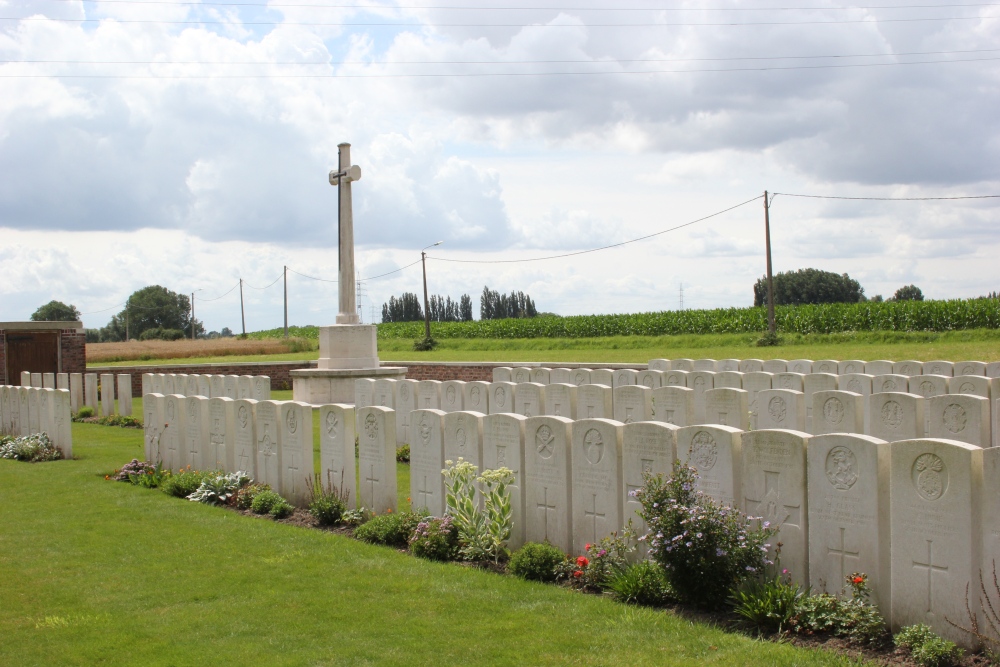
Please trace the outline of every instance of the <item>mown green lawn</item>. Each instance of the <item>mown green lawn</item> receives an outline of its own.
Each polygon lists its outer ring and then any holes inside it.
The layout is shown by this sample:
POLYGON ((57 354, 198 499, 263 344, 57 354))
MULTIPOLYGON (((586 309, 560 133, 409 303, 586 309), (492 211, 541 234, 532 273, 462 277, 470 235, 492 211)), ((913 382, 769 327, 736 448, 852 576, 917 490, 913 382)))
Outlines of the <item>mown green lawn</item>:
POLYGON ((687 621, 668 612, 627 607, 611 600, 450 564, 436 564, 330 533, 284 525, 166 496, 160 492, 104 480, 104 475, 142 452, 142 432, 87 424, 73 424, 75 460, 38 464, 0 461, 0 665, 468 665, 843 665, 855 663, 832 654, 759 641, 687 621))

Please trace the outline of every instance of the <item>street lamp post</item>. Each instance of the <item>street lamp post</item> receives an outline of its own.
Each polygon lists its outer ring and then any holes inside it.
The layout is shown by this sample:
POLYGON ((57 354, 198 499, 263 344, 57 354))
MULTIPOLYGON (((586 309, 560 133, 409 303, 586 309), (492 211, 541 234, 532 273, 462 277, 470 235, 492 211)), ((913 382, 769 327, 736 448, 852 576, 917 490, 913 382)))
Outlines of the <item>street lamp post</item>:
POLYGON ((421 250, 421 257, 423 272, 424 309, 425 329, 425 339, 430 339, 430 319, 426 272, 426 249, 440 245, 445 241, 439 241, 421 250))
POLYGON ((191 314, 191 324, 192 334, 191 339, 195 341, 196 333, 194 313, 194 296, 197 291, 202 291, 202 289, 197 289, 199 290, 194 290, 191 294, 190 312, 191 314))

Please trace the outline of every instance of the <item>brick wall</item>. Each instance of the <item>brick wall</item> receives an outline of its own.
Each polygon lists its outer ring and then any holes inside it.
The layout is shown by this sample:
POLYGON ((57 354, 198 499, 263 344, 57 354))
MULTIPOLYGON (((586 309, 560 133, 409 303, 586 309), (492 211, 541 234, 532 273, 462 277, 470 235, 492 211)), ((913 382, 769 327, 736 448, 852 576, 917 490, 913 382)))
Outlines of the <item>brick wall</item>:
POLYGON ((0 382, 4 385, 20 385, 20 378, 16 378, 16 382, 6 377, 7 371, 7 357, 6 359, 7 350, 6 337, 5 332, 0 331, 0 382))
POLYGON ((61 372, 66 373, 81 373, 86 372, 86 337, 84 332, 77 330, 61 330, 60 342, 61 350, 61 372))

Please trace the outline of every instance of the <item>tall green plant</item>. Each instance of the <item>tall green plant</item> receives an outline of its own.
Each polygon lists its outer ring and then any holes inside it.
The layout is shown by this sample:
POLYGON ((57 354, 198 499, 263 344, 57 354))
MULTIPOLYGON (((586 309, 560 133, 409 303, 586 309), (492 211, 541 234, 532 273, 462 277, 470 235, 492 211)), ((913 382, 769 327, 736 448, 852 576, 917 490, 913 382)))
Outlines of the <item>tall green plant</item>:
POLYGON ((512 514, 508 487, 514 480, 514 472, 505 467, 494 470, 484 470, 482 475, 477 476, 478 466, 459 458, 457 463, 448 460, 442 473, 446 480, 446 513, 452 516, 459 532, 460 554, 463 559, 472 561, 491 560, 496 563, 507 553, 506 546, 512 527, 512 514), (483 499, 484 510, 480 510, 477 505, 477 490, 483 499))

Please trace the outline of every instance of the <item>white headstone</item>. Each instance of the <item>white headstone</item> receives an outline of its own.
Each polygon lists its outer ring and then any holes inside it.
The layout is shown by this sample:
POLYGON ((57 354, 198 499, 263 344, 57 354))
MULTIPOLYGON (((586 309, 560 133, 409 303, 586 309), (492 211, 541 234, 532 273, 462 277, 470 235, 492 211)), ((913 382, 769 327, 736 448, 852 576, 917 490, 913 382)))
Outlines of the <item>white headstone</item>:
POLYGON ((489 383, 482 381, 465 382, 464 389, 463 406, 467 409, 485 414, 489 414, 489 383))
POLYGON ((492 374, 493 382, 511 382, 511 373, 512 369, 508 367, 494 367, 492 374))
POLYGON ((447 381, 442 383, 441 388, 441 394, 440 409, 445 412, 454 412, 464 410, 464 382, 460 381, 447 381))
POLYGON ((663 373, 661 380, 661 387, 671 387, 675 386, 680 387, 687 387, 689 371, 676 370, 672 370, 663 373))
POLYGON ((713 424, 730 426, 743 430, 749 430, 749 395, 747 391, 741 389, 727 388, 718 388, 705 391, 705 424, 713 424))
POLYGON ((483 429, 483 414, 477 412, 460 411, 447 413, 443 417, 445 459, 457 462, 459 458, 476 465, 480 472, 484 469, 482 449, 483 429))
POLYGON ((125 416, 132 416, 132 378, 130 374, 117 374, 118 403, 118 414, 125 416))
POLYGON ((42 388, 55 389, 55 373, 42 373, 42 388))
POLYGON ((68 373, 56 373, 56 388, 69 390, 69 377, 68 373))
POLYGON ((863 434, 865 429, 865 397, 858 393, 837 390, 816 391, 811 396, 812 410, 812 423, 810 432, 817 435, 821 434, 840 433, 863 434))
POLYGON ((624 524, 624 494, 622 488, 622 424, 616 421, 601 419, 586 419, 573 422, 571 463, 572 469, 572 507, 573 553, 586 554, 586 545, 594 543, 616 531, 620 532, 624 524))
POLYGON ((803 379, 803 391, 806 410, 806 432, 813 433, 813 403, 812 396, 818 391, 827 391, 839 389, 838 382, 838 376, 830 373, 813 373, 806 375, 803 379))
POLYGON ((572 495, 570 483, 571 457, 571 420, 552 416, 540 416, 526 419, 525 424, 525 541, 538 542, 548 542, 568 553, 572 550, 571 521, 572 495))
POLYGON ((985 376, 986 372, 987 364, 979 361, 962 361, 954 363, 954 376, 966 375, 979 376, 985 376))
POLYGON ((984 581, 988 581, 986 577, 996 571, 1000 576, 1000 448, 992 447, 983 450, 983 482, 980 511, 982 526, 982 563, 980 567, 984 577, 984 581))
POLYGON ((239 389, 238 376, 230 375, 225 375, 223 381, 223 385, 224 395, 229 398, 236 399, 241 399, 239 389))
POLYGON ((489 408, 490 414, 507 413, 511 413, 515 412, 515 384, 510 382, 495 382, 490 384, 489 389, 489 408))
POLYGON ((776 373, 772 379, 772 389, 785 389, 802 392, 804 387, 804 382, 805 374, 790 372, 776 373))
POLYGON ((757 428, 757 416, 760 410, 760 407, 757 400, 757 395, 759 391, 773 389, 773 374, 760 371, 760 372, 746 372, 743 379, 743 387, 748 393, 748 403, 750 414, 750 425, 753 429, 757 428))
POLYGON ((21 385, 18 389, 17 393, 18 399, 18 424, 19 430, 15 435, 25 436, 30 434, 30 418, 29 395, 30 387, 21 385))
POLYGON ((6 384, 0 387, 0 435, 7 435, 11 434, 11 413, 9 391, 6 384))
POLYGON ((53 428, 54 434, 53 439, 54 443, 60 450, 65 460, 73 457, 72 446, 72 416, 69 391, 65 389, 58 389, 53 392, 53 428))
POLYGON ((151 393, 156 393, 164 395, 164 374, 160 373, 153 373, 151 380, 151 393))
POLYGON ((975 591, 981 560, 980 505, 973 500, 980 497, 983 479, 983 450, 968 444, 950 440, 914 439, 891 443, 890 483, 891 501, 890 535, 891 545, 891 626, 894 631, 911 624, 926 623, 944 638, 972 648, 969 635, 953 627, 947 620, 966 622, 966 586, 975 591))
MULTIPOLYGON (((796 359, 787 362, 787 372, 803 375, 808 374, 813 372, 814 362, 808 359, 796 359)), ((826 372, 824 373, 836 372, 836 362, 824 361, 815 362, 816 367, 823 366, 826 370, 817 370, 814 372, 826 372), (832 372, 830 368, 834 369, 832 372)))
POLYGON ((418 382, 410 379, 398 380, 395 386, 395 399, 394 403, 396 412, 397 432, 397 444, 406 443, 411 431, 410 411, 417 409, 418 390, 418 382))
POLYGON ((653 359, 649 361, 647 367, 649 370, 662 371, 666 371, 670 370, 670 360, 661 358, 659 359, 653 359))
POLYGON ((529 382, 525 382, 516 384, 514 391, 514 412, 529 417, 540 415, 544 413, 545 399, 545 385, 529 382))
MULTIPOLYGON (((189 380, 189 384, 193 382, 196 387, 196 394, 207 398, 211 398, 210 376, 203 374, 192 375, 189 380)), ((254 380, 254 391, 253 396, 256 396, 256 377, 254 380)))
POLYGON ((434 409, 413 411, 410 439, 410 491, 411 505, 415 510, 424 509, 434 516, 444 516, 446 503, 444 478, 441 471, 445 468, 444 441, 444 412, 434 409))
POLYGON ((952 362, 939 360, 935 361, 924 362, 922 373, 926 375, 937 375, 950 377, 954 375, 954 365, 952 362))
POLYGON ((257 456, 256 409, 257 401, 250 399, 238 399, 233 401, 234 422, 233 427, 233 465, 236 470, 247 472, 256 482, 260 482, 257 471, 257 456))
POLYGON ((909 360, 907 361, 893 362, 893 369, 892 373, 897 375, 912 376, 923 374, 923 363, 919 361, 909 360))
POLYGON ((20 375, 20 386, 25 387, 32 387, 31 380, 31 375, 30 371, 22 371, 20 375))
POLYGON ((685 358, 671 360, 670 370, 675 371, 681 371, 690 372, 694 370, 694 360, 685 358))
POLYGON ((682 428, 677 431, 677 459, 683 463, 696 469, 698 476, 696 483, 697 488, 720 504, 732 507, 742 507, 741 485, 742 465, 742 439, 743 431, 730 426, 714 425, 696 425, 682 428))
POLYGON ((253 399, 253 378, 248 375, 242 375, 237 377, 237 384, 238 398, 243 399, 253 399))
MULTIPOLYGON (((257 402, 255 407, 256 463, 257 475, 255 479, 258 484, 267 484, 277 493, 281 494, 282 471, 281 450, 278 439, 280 402, 272 400, 257 402)), ((242 401, 249 399, 238 399, 242 401)))
POLYGON ((867 361, 862 372, 869 375, 890 375, 894 373, 893 368, 894 365, 892 361, 882 360, 877 360, 873 361, 867 361))
POLYGON ((517 384, 531 381, 531 368, 527 367, 514 367, 511 374, 512 378, 511 381, 517 384))
POLYGON ((624 424, 643 421, 648 421, 652 419, 652 390, 644 386, 638 385, 624 385, 613 389, 613 398, 614 420, 624 424))
POLYGON ((917 394, 926 398, 942 395, 949 393, 950 376, 934 375, 918 375, 909 377, 909 393, 917 394))
POLYGON ((717 361, 713 359, 698 359, 693 362, 693 371, 706 371, 717 372, 717 361))
POLYGON ((114 374, 100 374, 100 398, 102 415, 107 417, 115 413, 115 386, 114 374))
POLYGON ((926 419, 929 427, 926 432, 927 437, 955 440, 983 448, 992 446, 990 411, 990 402, 988 398, 961 394, 930 397, 925 403, 926 419))
MULTIPOLYGON (((236 472, 240 470, 235 464, 234 454, 235 450, 235 408, 233 400, 225 397, 208 398, 208 418, 204 426, 205 448, 203 452, 203 468, 207 470, 223 470, 227 472, 236 472)), ((250 474, 250 470, 242 470, 250 474)))
POLYGON ((37 390, 38 397, 39 415, 39 431, 47 434, 54 440, 52 394, 55 390, 51 388, 43 388, 37 390))
POLYGON ((70 386, 71 406, 73 413, 77 413, 84 404, 83 381, 83 373, 72 373, 70 376, 70 386))
POLYGON ((589 384, 599 384, 614 388, 614 373, 609 369, 595 369, 590 371, 589 378, 589 384))
POLYGON ((787 360, 781 359, 771 359, 767 360, 764 360, 762 364, 762 372, 774 374, 787 372, 787 360))
POLYGON ((526 418, 520 415, 507 413, 503 414, 488 415, 483 418, 483 468, 495 470, 505 466, 514 473, 514 481, 507 487, 511 503, 512 527, 508 547, 512 551, 520 547, 525 541, 524 461, 525 427, 526 418))
POLYGON ((146 394, 153 393, 152 386, 153 373, 143 373, 141 377, 141 396, 145 396, 146 394))
POLYGON ((758 392, 757 397, 758 408, 757 415, 757 429, 784 429, 798 431, 803 431, 805 424, 805 406, 804 395, 800 392, 784 389, 771 389, 758 392))
POLYGON ((372 404, 377 406, 395 409, 396 384, 399 380, 391 379, 379 379, 374 381, 373 387, 372 404))
POLYGON ((717 373, 714 379, 714 388, 726 388, 743 389, 743 380, 744 374, 737 371, 722 371, 717 373))
MULTIPOLYGON (((835 375, 839 374, 840 365, 845 362, 827 359, 829 360, 819 360, 813 363, 812 373, 827 373, 835 375)), ((858 362, 862 364, 859 367, 863 369, 863 362, 858 362)))
MULTIPOLYGON (((314 481, 313 428, 312 408, 309 404, 295 401, 286 401, 281 403, 279 414, 281 425, 279 429, 279 442, 282 454, 282 494, 289 502, 298 507, 306 507, 309 501, 311 487, 314 481)), ((393 458, 395 463, 395 421, 391 411, 387 411, 393 458)))
POLYGON ((143 396, 144 449, 144 461, 155 464, 164 460, 161 450, 161 445, 164 432, 165 418, 164 419, 165 397, 157 393, 151 393, 143 396))
POLYGON ((810 583, 814 591, 839 595, 845 590, 847 577, 856 572, 866 573, 874 594, 873 601, 883 610, 890 610, 889 475, 889 448, 887 443, 871 436, 838 433, 810 438, 807 450, 810 572, 810 583))
POLYGON ((789 570, 792 581, 804 586, 809 583, 808 540, 808 506, 806 494, 806 462, 805 457, 809 435, 800 431, 788 430, 759 430, 744 433, 742 437, 743 474, 741 479, 744 509, 748 515, 761 516, 773 526, 778 526, 778 533, 770 540, 772 557, 777 543, 782 542, 780 568, 789 570))
POLYGON ((949 393, 978 396, 985 398, 993 398, 991 387, 992 383, 996 382, 996 378, 987 378, 981 375, 964 375, 953 377, 949 383, 949 393))
POLYGON ((638 373, 630 369, 618 369, 613 372, 612 387, 615 388, 622 386, 636 385, 638 373))
POLYGON ((182 449, 182 464, 191 466, 193 470, 206 470, 204 462, 204 452, 208 444, 205 437, 207 430, 203 430, 208 418, 208 399, 196 396, 187 396, 183 402, 184 408, 183 419, 184 427, 182 449))
POLYGON ((441 405, 441 382, 436 380, 423 380, 418 382, 417 389, 417 409, 440 409, 441 405))
POLYGON ((693 371, 687 375, 687 387, 693 390, 693 395, 694 415, 695 423, 705 423, 705 410, 704 395, 705 391, 714 388, 714 377, 715 373, 710 371, 693 371))
POLYGON ((716 372, 740 372, 740 360, 736 359, 724 359, 718 361, 716 364, 716 372))
POLYGON ((868 399, 869 435, 891 442, 923 437, 925 426, 925 399, 917 395, 900 392, 881 392, 872 394, 868 399))
POLYGON ((395 418, 391 409, 374 406, 370 406, 357 409, 359 452, 359 501, 361 506, 371 509, 378 514, 397 510, 396 447, 395 418))
POLYGON ((570 384, 554 383, 546 386, 545 391, 545 405, 544 414, 565 417, 571 419, 577 419, 577 400, 578 386, 570 384))
POLYGON ((872 393, 889 392, 904 392, 908 391, 909 385, 909 376, 894 374, 873 375, 872 384, 872 393))
POLYGON ((674 386, 664 386, 659 389, 653 390, 651 398, 651 406, 654 420, 674 425, 680 427, 692 425, 695 421, 694 412, 694 391, 686 387, 674 386))
POLYGON ((209 383, 209 393, 211 398, 226 397, 225 384, 225 376, 216 374, 208 375, 209 383))
POLYGON ((753 372, 763 372, 763 360, 757 359, 745 359, 740 361, 739 366, 739 371, 745 374, 753 372))
POLYGON ((270 399, 271 389, 269 376, 253 376, 253 383, 252 398, 258 401, 270 399))
POLYGON ((353 404, 328 404, 320 406, 319 421, 321 451, 320 456, 320 472, 321 480, 326 489, 336 488, 342 495, 346 495, 348 508, 357 508, 357 469, 355 453, 355 417, 353 404))
POLYGON ((641 535, 645 533, 647 526, 638 514, 642 508, 634 493, 645 486, 644 475, 670 477, 672 470, 672 464, 676 457, 676 442, 678 427, 665 423, 652 421, 626 424, 622 428, 622 485, 624 516, 623 521, 632 520, 634 529, 641 535))
POLYGON ((571 383, 579 386, 591 383, 590 375, 592 370, 584 368, 577 368, 572 370, 571 375, 571 383))
POLYGON ((550 369, 540 367, 532 369, 530 376, 532 382, 543 384, 549 384, 550 380, 550 369))
POLYGON ((638 371, 636 378, 636 385, 643 386, 651 389, 655 389, 661 387, 662 381, 663 373, 659 371, 638 371))
POLYGON ((576 396, 576 418, 604 418, 609 419, 613 417, 613 389, 609 386, 605 385, 585 384, 577 387, 576 396))
MULTIPOLYGON (((354 380, 354 403, 356 411, 362 407, 367 407, 373 405, 374 384, 374 380, 370 378, 359 378, 354 380)), ((438 381, 432 381, 439 385, 438 381)), ((432 407, 438 407, 436 404, 432 407)))
POLYGON ((40 403, 40 394, 41 388, 37 387, 31 387, 28 396, 29 417, 30 431, 31 434, 36 434, 41 432, 43 423, 42 414, 40 403))

